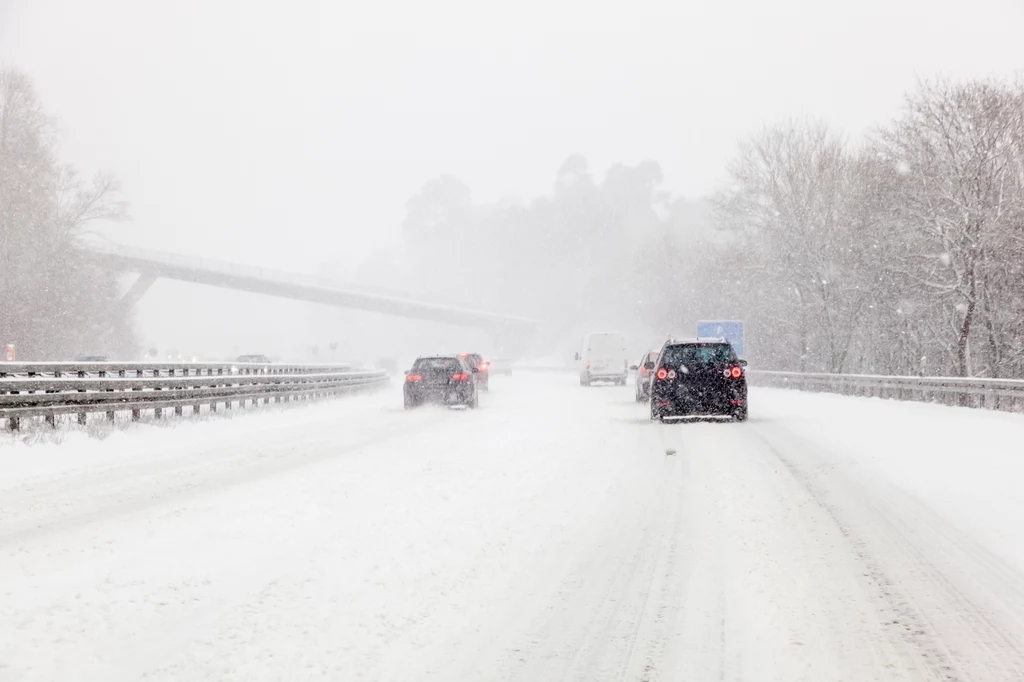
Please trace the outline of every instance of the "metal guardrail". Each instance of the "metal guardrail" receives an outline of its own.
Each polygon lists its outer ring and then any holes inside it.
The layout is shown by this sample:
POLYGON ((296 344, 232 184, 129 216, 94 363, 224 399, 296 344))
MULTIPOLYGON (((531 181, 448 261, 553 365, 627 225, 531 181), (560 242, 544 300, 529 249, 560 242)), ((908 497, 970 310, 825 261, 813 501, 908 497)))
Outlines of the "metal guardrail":
POLYGON ((20 430, 23 418, 42 417, 52 426, 56 425, 56 415, 77 414, 79 424, 85 424, 89 413, 104 412, 111 422, 118 411, 130 411, 134 421, 140 419, 142 410, 153 410, 158 419, 167 408, 179 416, 187 406, 195 413, 205 404, 214 412, 220 404, 230 410, 236 403, 243 408, 250 402, 254 404, 320 398, 378 386, 387 381, 388 375, 382 370, 356 371, 349 365, 307 365, 239 363, 127 363, 105 362, 73 363, 0 363, 0 420, 6 420, 8 430, 20 430))
POLYGON ((748 376, 754 385, 885 398, 910 401, 929 402, 1010 411, 1024 410, 1024 380, 1017 379, 895 376, 854 374, 803 373, 758 370, 750 370, 748 376))

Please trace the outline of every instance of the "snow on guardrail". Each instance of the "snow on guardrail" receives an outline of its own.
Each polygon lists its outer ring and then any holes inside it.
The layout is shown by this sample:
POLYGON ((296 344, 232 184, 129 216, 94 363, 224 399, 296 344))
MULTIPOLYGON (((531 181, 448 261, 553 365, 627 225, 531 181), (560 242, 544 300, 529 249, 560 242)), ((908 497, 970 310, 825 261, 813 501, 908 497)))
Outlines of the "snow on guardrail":
POLYGON ((910 401, 929 402, 1010 411, 1021 411, 1024 407, 1024 380, 1018 379, 896 376, 853 374, 804 373, 760 370, 749 370, 748 376, 752 384, 772 387, 835 393, 858 396, 868 396, 910 401))
POLYGON ((142 410, 153 410, 156 417, 161 417, 164 409, 173 409, 178 416, 189 406, 194 414, 205 404, 214 412, 221 404, 226 409, 253 404, 322 398, 381 385, 389 378, 383 370, 356 371, 348 364, 312 365, 244 363, 128 363, 106 362, 69 363, 36 363, 0 362, 0 418, 10 430, 20 430, 23 418, 42 417, 52 426, 56 426, 56 415, 77 414, 79 424, 85 424, 89 413, 105 412, 108 420, 113 421, 117 411, 130 411, 133 420, 139 420, 142 410))

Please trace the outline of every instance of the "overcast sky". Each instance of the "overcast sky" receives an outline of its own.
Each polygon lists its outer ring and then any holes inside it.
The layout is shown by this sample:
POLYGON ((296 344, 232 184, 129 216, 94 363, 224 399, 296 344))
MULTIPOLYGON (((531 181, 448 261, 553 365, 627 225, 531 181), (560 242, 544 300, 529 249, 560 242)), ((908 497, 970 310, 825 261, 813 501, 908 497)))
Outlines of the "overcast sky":
POLYGON ((474 0, 389 1, 305 0, 0 0, 0 62, 31 74, 49 110, 60 122, 66 159, 87 170, 110 169, 120 178, 134 219, 110 232, 120 242, 309 272, 326 259, 355 264, 372 248, 396 242, 405 201, 428 178, 448 172, 464 179, 479 200, 546 193, 559 163, 572 152, 583 153, 599 173, 611 163, 655 159, 665 168, 667 188, 692 197, 713 189, 739 137, 784 116, 820 115, 852 135, 897 113, 902 94, 919 76, 1010 75, 1024 68, 1024 3, 1016 0, 863 0, 838 5, 820 0, 735 0, 731 2, 548 0, 491 3, 474 0))

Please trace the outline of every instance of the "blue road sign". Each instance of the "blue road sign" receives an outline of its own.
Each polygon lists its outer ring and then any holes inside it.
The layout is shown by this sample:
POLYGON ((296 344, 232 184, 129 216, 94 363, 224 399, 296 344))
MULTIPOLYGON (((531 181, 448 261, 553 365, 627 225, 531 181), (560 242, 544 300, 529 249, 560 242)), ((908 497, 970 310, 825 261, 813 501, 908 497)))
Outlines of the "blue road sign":
POLYGON ((709 337, 716 338, 725 338, 732 346, 737 355, 742 356, 744 352, 744 326, 742 321, 697 321, 697 336, 701 338, 709 337))

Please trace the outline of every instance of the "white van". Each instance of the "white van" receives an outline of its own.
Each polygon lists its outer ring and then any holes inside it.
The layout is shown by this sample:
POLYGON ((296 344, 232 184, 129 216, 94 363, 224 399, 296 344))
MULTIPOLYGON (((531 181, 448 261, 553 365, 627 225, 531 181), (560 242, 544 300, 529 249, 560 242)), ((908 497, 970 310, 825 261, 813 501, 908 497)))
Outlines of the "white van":
POLYGON ((628 362, 625 339, 621 333, 590 333, 583 338, 580 352, 575 355, 580 364, 580 386, 589 386, 592 381, 610 381, 620 385, 626 385, 628 373, 628 362))

